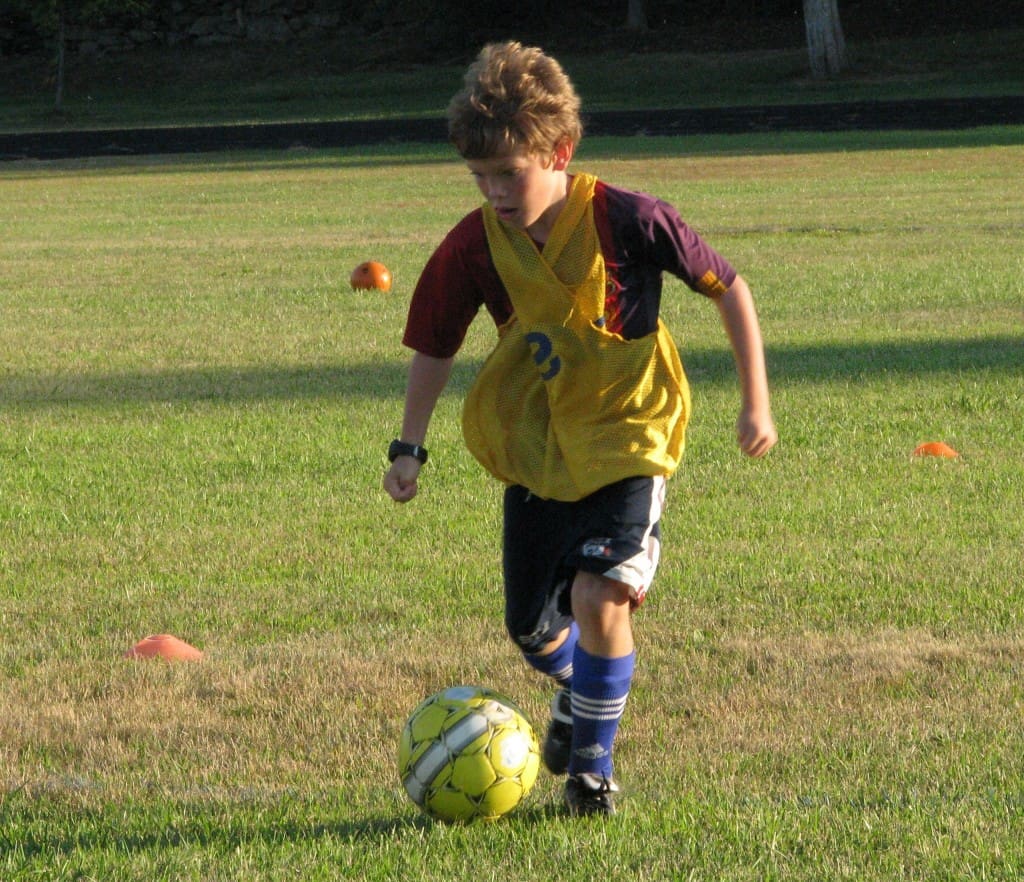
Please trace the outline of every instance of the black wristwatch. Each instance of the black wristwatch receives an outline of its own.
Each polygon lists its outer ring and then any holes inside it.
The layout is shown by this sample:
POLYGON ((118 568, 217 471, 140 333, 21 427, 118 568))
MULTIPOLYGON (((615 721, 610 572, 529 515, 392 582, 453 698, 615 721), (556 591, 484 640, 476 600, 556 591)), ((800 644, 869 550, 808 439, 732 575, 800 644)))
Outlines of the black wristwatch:
POLYGON ((418 460, 422 464, 426 464, 428 457, 428 452, 425 447, 395 439, 390 443, 388 451, 388 460, 393 463, 398 456, 410 456, 418 460))

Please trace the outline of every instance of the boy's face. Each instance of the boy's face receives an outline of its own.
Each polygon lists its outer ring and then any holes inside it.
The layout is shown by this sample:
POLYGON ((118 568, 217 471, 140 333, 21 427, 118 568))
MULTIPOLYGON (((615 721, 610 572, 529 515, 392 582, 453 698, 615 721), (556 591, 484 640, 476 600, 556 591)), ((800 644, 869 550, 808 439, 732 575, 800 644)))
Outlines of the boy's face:
POLYGON ((546 241, 556 219, 567 198, 569 181, 566 168, 572 155, 572 144, 557 147, 552 156, 541 156, 521 149, 493 158, 467 160, 467 164, 481 192, 494 209, 501 220, 516 228, 523 230, 540 242, 546 241))

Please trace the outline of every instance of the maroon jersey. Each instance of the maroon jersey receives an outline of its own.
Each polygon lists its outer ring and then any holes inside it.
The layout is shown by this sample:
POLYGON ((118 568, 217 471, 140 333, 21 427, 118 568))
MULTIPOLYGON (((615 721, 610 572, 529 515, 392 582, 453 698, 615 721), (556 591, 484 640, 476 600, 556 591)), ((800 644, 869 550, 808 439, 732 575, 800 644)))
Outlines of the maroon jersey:
MULTIPOLYGON (((699 293, 714 297, 724 292, 736 277, 735 269, 686 224, 672 206, 645 193, 633 192, 598 182, 594 197, 594 216, 606 269, 608 287, 605 304, 606 329, 631 340, 656 331, 662 291, 662 272, 670 272, 699 293)), ((491 258, 480 208, 468 215, 451 230, 427 262, 413 293, 403 343, 414 350, 436 358, 449 358, 459 350, 469 325, 481 307, 485 306, 497 325, 504 324, 513 314, 511 302, 491 258)))

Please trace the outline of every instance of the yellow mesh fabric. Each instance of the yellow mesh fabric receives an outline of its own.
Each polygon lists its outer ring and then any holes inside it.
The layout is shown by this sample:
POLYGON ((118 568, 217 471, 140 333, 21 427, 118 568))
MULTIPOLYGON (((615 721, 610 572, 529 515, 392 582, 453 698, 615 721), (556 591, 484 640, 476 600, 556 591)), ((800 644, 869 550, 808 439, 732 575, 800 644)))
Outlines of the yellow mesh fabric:
POLYGON ((596 178, 578 173, 573 179, 569 199, 541 252, 526 233, 501 223, 489 205, 484 205, 484 218, 491 255, 511 299, 516 316, 501 329, 498 343, 484 364, 467 397, 463 412, 463 433, 469 449, 487 470, 506 483, 522 484, 541 497, 575 501, 623 477, 672 474, 682 456, 686 423, 690 412, 689 388, 675 347, 663 323, 649 336, 629 341, 604 329, 605 267, 593 218, 592 200, 596 178))

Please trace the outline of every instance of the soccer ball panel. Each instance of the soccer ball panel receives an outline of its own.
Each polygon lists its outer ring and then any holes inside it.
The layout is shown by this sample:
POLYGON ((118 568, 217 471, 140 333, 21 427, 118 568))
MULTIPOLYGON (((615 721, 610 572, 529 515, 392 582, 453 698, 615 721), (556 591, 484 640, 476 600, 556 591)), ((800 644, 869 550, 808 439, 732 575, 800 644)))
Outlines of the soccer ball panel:
POLYGON ((452 765, 451 785, 469 796, 473 798, 479 798, 498 780, 498 776, 490 761, 487 753, 477 752, 455 756, 452 765))
POLYGON ((509 812, 520 803, 528 789, 518 779, 504 779, 497 782, 488 789, 477 804, 477 810, 481 818, 491 820, 496 819, 509 812))
POLYGON ((441 739, 452 756, 478 751, 486 746, 492 735, 490 721, 479 713, 477 708, 468 708, 450 715, 444 724, 441 739))
POLYGON ((504 727, 495 732, 488 749, 491 764, 499 775, 506 777, 513 777, 521 774, 527 766, 531 753, 532 743, 529 734, 518 728, 504 727))
POLYGON ((478 815, 478 806, 470 797, 456 789, 446 786, 430 793, 422 807, 432 816, 445 821, 470 821, 478 815))
POLYGON ((415 742, 421 742, 432 739, 441 731, 449 717, 451 712, 449 708, 439 703, 431 703, 421 709, 410 718, 409 724, 411 728, 410 737, 415 742))
POLYGON ((517 710, 510 706, 502 703, 493 699, 488 699, 480 702, 479 706, 479 710, 492 724, 505 724, 514 723, 518 714, 517 710))

